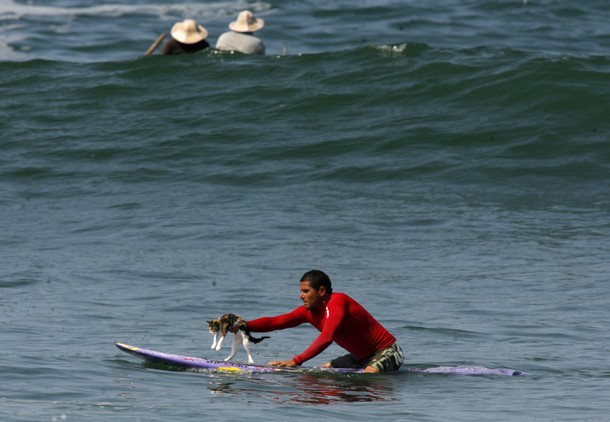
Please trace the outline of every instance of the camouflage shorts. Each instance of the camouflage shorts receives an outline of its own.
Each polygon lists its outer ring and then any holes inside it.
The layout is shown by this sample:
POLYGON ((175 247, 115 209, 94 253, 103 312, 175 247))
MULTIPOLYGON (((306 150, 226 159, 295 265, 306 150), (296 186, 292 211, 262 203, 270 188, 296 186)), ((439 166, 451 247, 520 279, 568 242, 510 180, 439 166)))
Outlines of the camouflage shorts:
POLYGON ((331 366, 337 368, 363 368, 367 366, 371 366, 376 368, 381 372, 385 372, 398 371, 404 360, 404 354, 399 345, 395 343, 395 344, 379 351, 370 357, 362 361, 352 354, 345 355, 331 361, 331 366))
POLYGON ((375 367, 381 372, 385 372, 398 371, 404 360, 404 353, 398 344, 394 343, 393 345, 377 352, 371 357, 364 362, 364 367, 369 366, 375 367))

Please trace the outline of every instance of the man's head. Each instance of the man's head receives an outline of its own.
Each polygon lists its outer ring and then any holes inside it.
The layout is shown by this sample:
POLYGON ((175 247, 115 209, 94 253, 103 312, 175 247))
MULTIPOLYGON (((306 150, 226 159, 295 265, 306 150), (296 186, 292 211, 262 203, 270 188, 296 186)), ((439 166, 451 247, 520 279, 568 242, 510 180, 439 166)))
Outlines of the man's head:
POLYGON ((329 299, 332 292, 332 287, 330 278, 323 272, 319 270, 312 270, 305 273, 300 280, 300 297, 307 309, 316 309, 324 305, 329 299))
POLYGON ((307 272, 303 275, 300 281, 308 281, 313 288, 317 290, 321 287, 325 287, 326 291, 328 294, 332 293, 332 286, 331 281, 327 274, 322 271, 313 269, 307 272))

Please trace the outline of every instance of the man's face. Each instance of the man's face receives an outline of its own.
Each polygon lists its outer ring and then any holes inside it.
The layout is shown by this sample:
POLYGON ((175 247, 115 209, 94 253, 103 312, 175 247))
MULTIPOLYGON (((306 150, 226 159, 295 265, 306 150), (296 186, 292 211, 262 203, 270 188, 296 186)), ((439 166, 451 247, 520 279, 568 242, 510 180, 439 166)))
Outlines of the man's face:
POLYGON ((325 287, 321 287, 320 290, 316 290, 311 286, 309 281, 300 281, 300 298, 303 302, 306 309, 310 310, 314 310, 318 308, 324 304, 324 300, 326 297, 326 291, 325 287))

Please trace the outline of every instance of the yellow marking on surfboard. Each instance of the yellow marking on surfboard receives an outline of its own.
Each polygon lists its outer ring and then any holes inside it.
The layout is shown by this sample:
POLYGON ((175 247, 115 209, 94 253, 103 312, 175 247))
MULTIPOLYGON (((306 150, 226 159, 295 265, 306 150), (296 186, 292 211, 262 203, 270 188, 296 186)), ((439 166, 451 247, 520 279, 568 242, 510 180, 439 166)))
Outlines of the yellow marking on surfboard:
POLYGON ((136 351, 139 349, 136 347, 132 346, 122 343, 116 343, 119 345, 124 348, 134 351, 136 351))
POLYGON ((218 371, 233 372, 243 372, 243 370, 237 367, 218 367, 216 368, 218 371))

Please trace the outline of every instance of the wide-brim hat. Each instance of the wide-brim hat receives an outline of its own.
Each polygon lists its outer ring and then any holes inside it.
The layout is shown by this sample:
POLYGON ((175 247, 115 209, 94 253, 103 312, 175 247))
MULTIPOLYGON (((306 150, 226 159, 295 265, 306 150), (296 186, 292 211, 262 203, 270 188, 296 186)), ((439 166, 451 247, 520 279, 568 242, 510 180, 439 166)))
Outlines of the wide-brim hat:
POLYGON ((256 31, 264 27, 265 24, 263 19, 256 18, 251 11, 246 10, 239 13, 236 21, 230 23, 229 26, 230 29, 236 32, 243 32, 243 33, 256 31))
POLYGON ((199 42, 205 39, 208 35, 208 31, 202 26, 196 23, 196 21, 192 19, 187 19, 183 21, 175 23, 171 30, 171 36, 177 41, 184 44, 194 44, 199 42))

